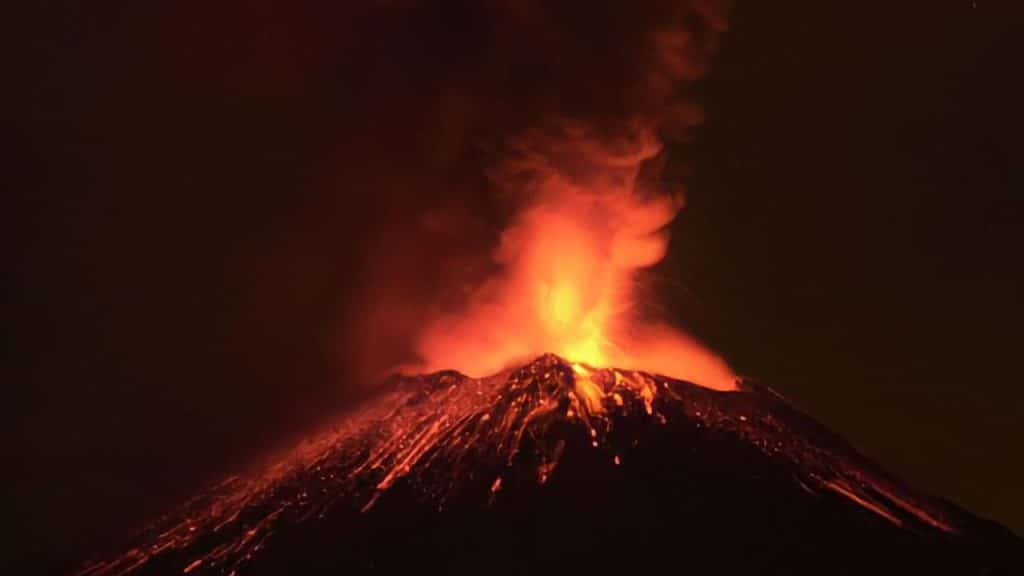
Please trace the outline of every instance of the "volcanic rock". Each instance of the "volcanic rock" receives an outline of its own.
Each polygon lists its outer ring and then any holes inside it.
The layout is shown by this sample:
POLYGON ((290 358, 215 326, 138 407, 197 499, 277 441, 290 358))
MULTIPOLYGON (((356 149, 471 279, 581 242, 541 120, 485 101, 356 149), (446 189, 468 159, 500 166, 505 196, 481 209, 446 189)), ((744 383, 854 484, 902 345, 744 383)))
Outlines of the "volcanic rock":
POLYGON ((736 574, 1024 574, 1023 542, 1009 531, 946 502, 915 491, 856 452, 844 441, 764 386, 741 380, 735 392, 715 391, 690 383, 636 371, 592 368, 547 355, 520 368, 479 380, 452 371, 392 379, 378 396, 259 474, 228 479, 151 526, 121 556, 87 565, 82 574, 205 574, 232 575, 390 573, 419 574, 565 574, 662 572, 736 574))

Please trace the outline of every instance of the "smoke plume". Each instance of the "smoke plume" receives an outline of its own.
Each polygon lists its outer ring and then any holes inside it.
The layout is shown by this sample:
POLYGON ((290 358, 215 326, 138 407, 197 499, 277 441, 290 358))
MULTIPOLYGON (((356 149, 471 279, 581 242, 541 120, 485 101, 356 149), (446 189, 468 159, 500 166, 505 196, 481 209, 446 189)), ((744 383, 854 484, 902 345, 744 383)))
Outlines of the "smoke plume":
POLYGON ((454 91, 464 94, 460 125, 466 132, 461 140, 472 144, 482 176, 480 194, 493 194, 502 210, 496 242, 480 244, 490 254, 488 273, 440 283, 426 315, 416 320, 415 361, 404 370, 456 369, 480 377, 532 356, 552 352, 579 363, 648 370, 722 389, 732 389, 734 377, 725 363, 686 334, 650 317, 648 303, 639 301, 637 272, 662 260, 668 244, 667 227, 684 205, 680 184, 662 182, 661 172, 669 157, 665 144, 687 139, 702 117, 692 95, 695 82, 702 76, 726 23, 727 4, 719 1, 697 0, 689 2, 587 3, 493 2, 471 21, 486 28, 476 37, 480 45, 460 47, 480 52, 478 63, 460 63, 454 91))

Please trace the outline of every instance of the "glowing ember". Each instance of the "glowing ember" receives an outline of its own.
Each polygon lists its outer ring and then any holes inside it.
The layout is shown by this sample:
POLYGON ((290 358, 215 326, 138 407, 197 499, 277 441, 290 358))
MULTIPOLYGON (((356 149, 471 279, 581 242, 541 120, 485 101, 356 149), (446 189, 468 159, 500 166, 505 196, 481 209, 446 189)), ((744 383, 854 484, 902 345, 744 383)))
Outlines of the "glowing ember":
POLYGON ((118 558, 91 566, 83 574, 125 574, 144 569, 154 572, 229 574, 244 570, 277 533, 311 520, 354 509, 368 515, 397 487, 441 511, 453 496, 488 507, 527 481, 546 486, 559 471, 562 460, 575 450, 599 450, 609 468, 629 468, 639 429, 666 428, 671 422, 689 429, 714 431, 791 468, 794 482, 812 494, 831 493, 898 527, 912 526, 915 530, 956 531, 952 518, 941 506, 911 495, 844 444, 835 444, 824 430, 808 429, 808 421, 772 395, 743 384, 738 392, 719 392, 670 378, 629 370, 597 369, 548 354, 519 369, 479 380, 450 371, 396 379, 389 390, 320 438, 304 444, 258 476, 232 478, 192 501, 142 535, 137 546, 118 558))

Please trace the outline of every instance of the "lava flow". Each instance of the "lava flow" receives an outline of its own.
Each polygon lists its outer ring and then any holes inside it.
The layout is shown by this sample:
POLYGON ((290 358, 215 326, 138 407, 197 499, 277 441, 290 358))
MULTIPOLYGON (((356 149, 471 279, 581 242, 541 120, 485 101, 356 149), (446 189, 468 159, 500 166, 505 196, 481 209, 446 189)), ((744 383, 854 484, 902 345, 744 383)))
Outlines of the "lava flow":
MULTIPOLYGON (((996 566, 1002 556, 987 554, 991 542, 1020 542, 951 505, 915 493, 764 387, 740 381, 736 392, 724 392, 645 372, 595 368, 547 354, 519 368, 478 380, 452 371, 393 379, 385 391, 315 440, 305 443, 259 475, 232 477, 143 532, 129 552, 86 568, 81 574, 230 574, 329 573, 333 570, 402 572, 412 567, 456 573, 475 573, 504 552, 506 565, 487 569, 492 572, 551 572, 588 565, 600 572, 625 561, 602 559, 602 547, 615 544, 633 567, 664 560, 666 552, 646 548, 658 542, 684 541, 691 551, 774 548, 779 571, 796 559, 809 562, 846 537, 846 546, 867 546, 858 562, 959 569, 965 566, 996 566), (532 537, 550 526, 560 526, 557 538, 573 549, 573 561, 558 555, 560 544, 532 537), (821 546, 821 552, 801 552, 803 546, 821 546), (510 539, 520 541, 513 551, 505 548, 510 539)), ((692 563, 725 566, 738 559, 706 558, 692 563)))

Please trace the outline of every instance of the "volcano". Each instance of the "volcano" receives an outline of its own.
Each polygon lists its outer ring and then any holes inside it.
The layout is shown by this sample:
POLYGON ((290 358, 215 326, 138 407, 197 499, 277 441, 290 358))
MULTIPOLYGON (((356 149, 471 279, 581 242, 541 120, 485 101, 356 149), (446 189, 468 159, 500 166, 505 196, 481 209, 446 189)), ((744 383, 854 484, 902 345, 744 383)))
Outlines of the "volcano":
POLYGON ((722 391, 639 371, 596 368, 549 355, 487 378, 472 378, 453 371, 390 378, 376 396, 340 420, 335 427, 304 443, 258 474, 229 478, 149 527, 119 557, 87 565, 80 574, 213 574, 224 575, 382 573, 433 574, 536 574, 637 573, 647 571, 783 574, 1020 574, 1024 544, 1008 530, 938 499, 918 493, 865 458, 844 441, 765 386, 739 379, 735 391, 722 391))

